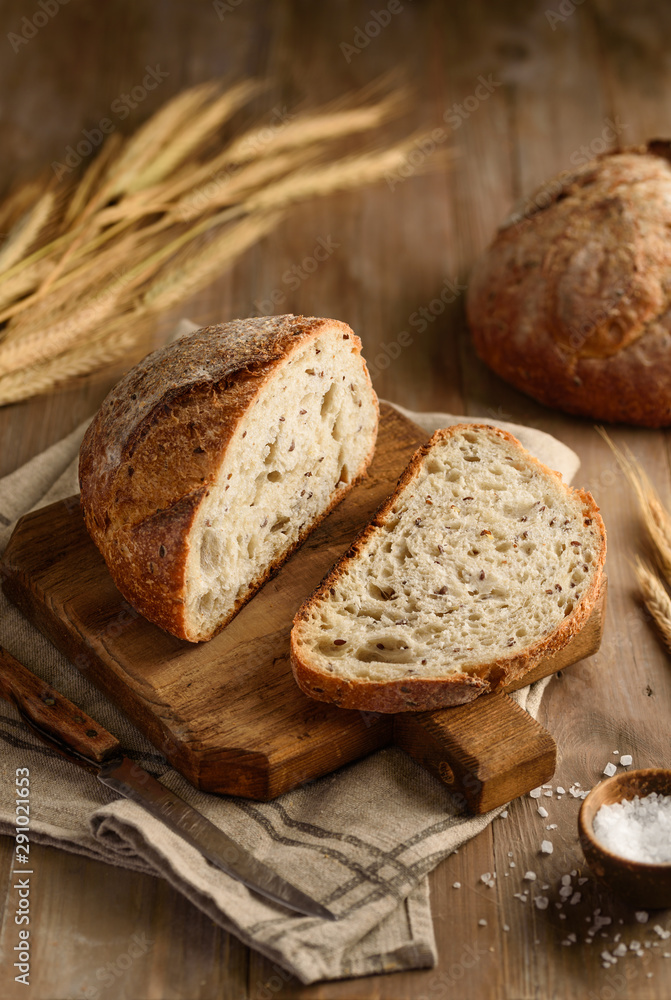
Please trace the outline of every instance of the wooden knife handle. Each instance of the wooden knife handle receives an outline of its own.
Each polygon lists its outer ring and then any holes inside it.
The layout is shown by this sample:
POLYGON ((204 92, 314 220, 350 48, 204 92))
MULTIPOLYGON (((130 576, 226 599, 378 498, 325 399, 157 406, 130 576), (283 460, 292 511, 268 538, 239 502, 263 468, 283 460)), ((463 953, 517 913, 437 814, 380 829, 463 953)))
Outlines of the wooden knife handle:
POLYGON ((556 768, 556 744, 548 732, 514 701, 505 694, 497 693, 480 697, 470 704, 437 711, 396 714, 394 721, 394 742, 445 783, 453 793, 457 805, 474 813, 484 813, 515 798, 548 781, 556 768))
POLYGON ((63 753, 93 763, 100 763, 122 752, 118 740, 62 695, 16 660, 0 645, 0 697, 14 703, 24 719, 51 746, 63 753))

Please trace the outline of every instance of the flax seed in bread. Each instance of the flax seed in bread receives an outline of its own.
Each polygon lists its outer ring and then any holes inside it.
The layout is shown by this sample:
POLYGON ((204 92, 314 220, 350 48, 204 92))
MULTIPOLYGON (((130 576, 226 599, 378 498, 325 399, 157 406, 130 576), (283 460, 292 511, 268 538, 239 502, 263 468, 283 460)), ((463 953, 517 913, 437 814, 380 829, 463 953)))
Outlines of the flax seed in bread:
POLYGON ((383 712, 418 711, 465 703, 522 675, 544 657, 563 647, 588 619, 599 592, 606 550, 605 527, 590 493, 568 488, 559 476, 530 455, 511 434, 494 427, 467 424, 440 430, 415 454, 390 498, 297 614, 291 634, 291 662, 298 685, 308 696, 344 707, 383 712))
POLYGON ((286 316, 240 320, 202 329, 150 355, 124 377, 110 393, 87 432, 80 456, 81 497, 87 527, 121 592, 145 617, 178 637, 192 641, 206 640, 222 628, 364 473, 374 451, 379 408, 361 352, 361 342, 347 325, 336 320, 286 316))

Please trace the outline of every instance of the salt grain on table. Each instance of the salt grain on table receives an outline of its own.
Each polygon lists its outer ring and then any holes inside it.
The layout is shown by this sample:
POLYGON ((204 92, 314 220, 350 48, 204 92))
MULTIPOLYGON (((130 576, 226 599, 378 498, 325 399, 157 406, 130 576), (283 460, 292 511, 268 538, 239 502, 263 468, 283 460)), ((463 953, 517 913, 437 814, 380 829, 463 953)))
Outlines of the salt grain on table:
POLYGON ((629 860, 652 864, 671 863, 671 796, 659 795, 653 792, 647 796, 602 806, 594 818, 593 824, 595 837, 602 845, 613 853, 629 860))

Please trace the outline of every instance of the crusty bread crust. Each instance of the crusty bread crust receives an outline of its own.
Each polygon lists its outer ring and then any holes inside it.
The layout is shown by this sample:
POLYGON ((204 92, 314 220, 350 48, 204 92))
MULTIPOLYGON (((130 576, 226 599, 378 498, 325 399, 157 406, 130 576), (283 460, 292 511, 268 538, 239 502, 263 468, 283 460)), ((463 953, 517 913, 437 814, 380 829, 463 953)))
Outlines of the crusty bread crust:
POLYGON ((494 371, 522 391, 545 404, 561 410, 598 419, 654 427, 671 426, 671 327, 668 280, 671 263, 671 165, 671 142, 657 141, 598 157, 570 174, 564 173, 544 184, 517 215, 506 221, 472 270, 467 299, 468 320, 477 353, 494 371))
POLYGON ((499 428, 484 424, 461 424, 436 431, 428 442, 417 450, 399 479, 395 490, 380 506, 371 522, 367 525, 296 614, 291 635, 291 664, 295 679, 303 692, 316 700, 332 702, 343 708, 389 713, 432 710, 467 703, 485 693, 494 691, 512 682, 532 669, 539 661, 563 648, 588 620, 598 598, 606 554, 606 532, 598 507, 589 492, 566 487, 558 473, 550 469, 528 452, 512 434, 499 428), (396 681, 352 681, 327 672, 310 662, 309 651, 300 640, 300 624, 309 619, 310 611, 342 575, 348 563, 358 557, 365 543, 383 523, 401 493, 418 475, 422 462, 436 443, 462 431, 479 427, 489 429, 522 452, 526 460, 534 464, 542 473, 555 479, 568 494, 576 495, 583 501, 583 515, 591 519, 600 536, 602 544, 591 583, 571 613, 547 636, 520 652, 469 668, 469 672, 438 679, 405 677, 396 681))
MULTIPOLYGON (((83 439, 79 465, 81 500, 87 529, 105 559, 114 582, 125 598, 143 615, 177 637, 194 641, 186 623, 184 593, 189 534, 200 506, 217 474, 238 424, 270 380, 296 349, 323 333, 326 327, 339 329, 359 354, 362 342, 346 324, 331 319, 286 315, 236 320, 200 330, 149 355, 123 377, 106 398, 83 439)), ((224 627, 253 594, 279 569, 300 543, 362 477, 373 456, 374 445, 347 485, 341 484, 321 517, 305 525, 294 545, 252 582, 218 630, 224 627)), ((377 403, 367 371, 367 384, 377 403)))

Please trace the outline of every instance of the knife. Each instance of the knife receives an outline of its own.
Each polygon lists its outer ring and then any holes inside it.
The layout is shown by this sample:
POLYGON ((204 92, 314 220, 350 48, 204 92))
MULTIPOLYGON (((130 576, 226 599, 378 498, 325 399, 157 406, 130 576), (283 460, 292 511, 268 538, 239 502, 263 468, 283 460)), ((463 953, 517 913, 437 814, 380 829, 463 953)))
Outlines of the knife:
POLYGON ((38 738, 63 756, 94 773, 103 784, 140 805, 193 846, 210 862, 260 895, 302 914, 332 920, 338 919, 336 915, 280 876, 229 837, 189 804, 165 787, 149 773, 126 756, 118 740, 76 706, 25 667, 0 646, 0 697, 14 703, 23 721, 38 738))

